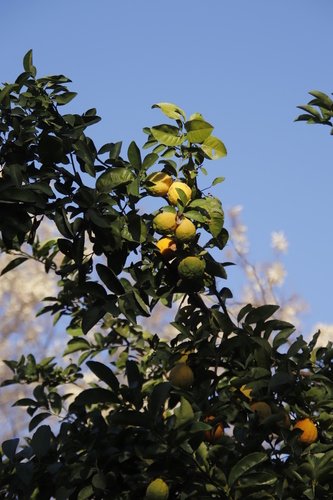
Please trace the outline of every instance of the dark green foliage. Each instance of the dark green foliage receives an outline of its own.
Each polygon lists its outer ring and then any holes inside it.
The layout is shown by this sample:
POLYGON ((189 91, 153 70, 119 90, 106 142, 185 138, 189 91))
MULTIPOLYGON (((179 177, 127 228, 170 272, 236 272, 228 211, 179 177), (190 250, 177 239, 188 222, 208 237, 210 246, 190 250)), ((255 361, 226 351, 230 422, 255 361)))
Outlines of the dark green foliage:
MULTIPOLYGON (((94 109, 80 115, 61 114, 61 108, 76 95, 67 89, 68 79, 61 75, 37 79, 30 51, 24 58, 24 71, 13 84, 6 84, 0 92, 0 216, 1 248, 5 253, 14 250, 17 256, 1 273, 9 272, 29 258, 39 260, 47 272, 55 272, 59 278, 59 292, 40 313, 49 311, 65 324, 70 338, 63 354, 79 353, 79 359, 62 368, 53 357, 38 361, 31 355, 6 362, 13 376, 3 384, 33 384, 31 396, 15 402, 26 409, 31 419, 25 443, 15 439, 3 442, 0 469, 0 499, 143 499, 149 482, 160 476, 169 486, 170 498, 296 500, 332 498, 333 478, 333 346, 316 348, 317 333, 309 344, 300 336, 292 343, 293 325, 273 318, 278 306, 243 307, 236 320, 229 314, 226 302, 233 294, 220 284, 230 263, 218 262, 210 252, 215 248, 220 255, 228 240, 221 201, 211 195, 205 196, 198 187, 198 175, 205 172, 202 162, 226 156, 225 145, 211 134, 213 127, 196 112, 188 121, 183 111, 169 102, 153 105, 177 124, 164 124, 143 130, 149 137, 143 149, 155 148, 143 158, 136 143, 130 143, 125 161, 121 156, 121 143, 108 143, 98 149, 86 134, 87 128, 99 120, 94 109), (145 183, 152 165, 192 186, 192 201, 177 208, 194 222, 199 232, 191 243, 178 245, 174 260, 166 261, 157 249, 152 223, 154 214, 139 213, 138 202, 147 195, 145 183), (138 326, 140 317, 148 317, 159 301, 169 308, 177 298, 179 307, 172 325, 176 331, 170 343, 138 326), (178 263, 187 255, 199 255, 205 262, 205 275, 199 283, 188 285, 177 274, 178 263), (306 448, 298 441, 302 431, 285 426, 281 406, 288 411, 292 425, 298 418, 311 417, 318 427, 319 439, 306 448), (179 361, 188 363, 195 376, 190 390, 176 389, 168 380, 168 372, 179 361), (252 401, 265 401, 273 413, 261 422, 241 388, 252 389, 252 401), (51 221, 59 235, 46 242, 38 240, 39 226, 43 217, 51 221), (73 386, 83 378, 83 368, 100 379, 72 396, 73 386), (226 433, 212 445, 205 440, 205 432, 221 422, 226 433)), ((169 207, 166 197, 160 204, 169 207)), ((219 176, 212 185, 224 180, 219 176)))

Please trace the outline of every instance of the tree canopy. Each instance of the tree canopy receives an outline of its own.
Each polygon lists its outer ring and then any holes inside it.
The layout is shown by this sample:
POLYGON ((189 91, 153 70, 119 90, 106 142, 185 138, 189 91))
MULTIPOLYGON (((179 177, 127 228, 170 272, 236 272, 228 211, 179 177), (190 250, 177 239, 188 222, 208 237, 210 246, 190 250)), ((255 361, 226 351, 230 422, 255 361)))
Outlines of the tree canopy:
POLYGON ((33 355, 5 361, 12 374, 2 385, 31 384, 31 396, 18 400, 15 405, 26 408, 30 422, 25 443, 13 438, 2 443, 0 471, 0 498, 38 499, 100 499, 179 498, 263 499, 296 500, 332 498, 333 476, 333 413, 332 344, 316 348, 319 331, 308 344, 291 324, 273 317, 279 306, 266 304, 258 307, 247 304, 234 318, 227 309, 232 293, 225 285, 229 263, 222 258, 229 236, 224 224, 222 202, 210 192, 225 178, 219 177, 206 189, 201 186, 211 160, 221 160, 227 153, 224 143, 213 135, 213 126, 195 111, 188 119, 184 111, 172 103, 157 103, 152 107, 164 115, 164 123, 143 129, 147 139, 141 149, 132 141, 123 159, 120 142, 96 146, 86 130, 100 120, 93 108, 80 115, 61 112, 76 94, 68 89, 69 79, 62 75, 37 78, 30 50, 23 59, 24 72, 0 90, 0 211, 1 251, 13 256, 2 275, 32 258, 58 277, 59 295, 47 298, 39 314, 49 313, 66 328, 69 338, 60 363, 56 358, 37 359, 33 355), (175 332, 171 342, 143 327, 159 302, 168 313, 177 308, 171 324, 175 332), (73 396, 73 387, 89 371, 99 380, 73 396), (40 224, 46 218, 54 225, 56 236, 45 241, 40 239, 40 224), (150 214, 140 210, 139 201, 152 196, 161 206, 150 214), (159 214, 172 214, 160 220, 156 223, 159 214), (57 424, 49 424, 50 417, 57 417, 57 424))

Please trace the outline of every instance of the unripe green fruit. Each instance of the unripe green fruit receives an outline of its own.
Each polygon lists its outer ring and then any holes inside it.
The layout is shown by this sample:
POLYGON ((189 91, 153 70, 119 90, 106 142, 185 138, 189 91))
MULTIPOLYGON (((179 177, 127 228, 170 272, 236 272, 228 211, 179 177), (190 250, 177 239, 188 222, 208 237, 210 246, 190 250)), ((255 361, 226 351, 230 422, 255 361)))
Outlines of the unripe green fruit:
POLYGON ((178 268, 178 272, 180 277, 187 280, 194 281, 199 279, 203 277, 205 268, 204 263, 198 257, 194 256, 188 256, 179 263, 178 268))
POLYGON ((175 230, 177 228, 177 224, 176 217, 175 213, 167 212, 163 212, 159 214, 153 219, 153 227, 156 232, 163 235, 170 234, 172 234, 175 230))
POLYGON ((192 370, 189 366, 184 363, 181 363, 174 366, 169 375, 169 379, 172 384, 176 387, 184 390, 188 390, 194 382, 194 375, 192 370))
POLYGON ((176 238, 181 242, 186 243, 192 241, 196 234, 196 228, 192 221, 185 217, 184 217, 181 223, 177 225, 175 232, 176 238))

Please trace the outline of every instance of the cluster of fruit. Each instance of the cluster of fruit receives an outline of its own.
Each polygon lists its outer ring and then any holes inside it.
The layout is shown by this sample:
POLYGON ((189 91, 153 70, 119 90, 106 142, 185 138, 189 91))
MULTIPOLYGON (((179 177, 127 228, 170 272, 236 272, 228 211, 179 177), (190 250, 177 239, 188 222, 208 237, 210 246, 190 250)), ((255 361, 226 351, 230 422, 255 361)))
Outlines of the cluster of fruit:
MULTIPOLYGON (((307 446, 313 443, 317 440, 318 436, 318 431, 316 426, 312 420, 308 418, 303 418, 298 421, 293 425, 293 429, 299 429, 303 432, 299 439, 300 442, 307 446)), ((251 402, 250 407, 252 412, 256 414, 258 419, 258 422, 261 423, 268 417, 272 414, 272 410, 268 403, 264 401, 260 401, 252 402, 251 389, 246 389, 245 384, 239 389, 249 400, 251 402)), ((283 406, 276 411, 284 417, 281 423, 281 425, 289 430, 292 424, 288 413, 283 406)))
MULTIPOLYGON (((177 204, 180 203, 185 206, 190 202, 192 194, 192 190, 190 186, 184 182, 178 181, 174 181, 171 176, 163 172, 156 172, 147 177, 149 184, 146 191, 153 196, 167 197, 171 210, 165 210, 156 215, 153 221, 153 228, 155 232, 162 236, 156 244, 164 260, 169 261, 173 259, 176 255, 177 245, 188 244, 196 237, 196 227, 190 219, 177 211, 177 204)), ((180 278, 191 281, 198 280, 203 276, 205 269, 204 262, 198 257, 194 255, 189 255, 180 260, 178 267, 178 273, 180 278)))

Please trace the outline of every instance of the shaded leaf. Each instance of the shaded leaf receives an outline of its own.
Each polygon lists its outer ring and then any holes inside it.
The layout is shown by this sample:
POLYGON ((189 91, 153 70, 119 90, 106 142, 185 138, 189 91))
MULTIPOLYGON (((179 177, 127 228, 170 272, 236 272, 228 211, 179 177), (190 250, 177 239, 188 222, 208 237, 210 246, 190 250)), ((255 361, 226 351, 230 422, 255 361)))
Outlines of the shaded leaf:
POLYGON ((2 443, 2 450, 5 455, 11 460, 14 460, 16 451, 19 441, 19 440, 20 439, 17 438, 13 439, 7 440, 2 443))
POLYGON ((257 465, 267 460, 267 456, 265 453, 255 452, 256 453, 251 453, 240 459, 236 465, 232 469, 229 475, 228 482, 229 487, 232 487, 237 480, 244 474, 257 465))
POLYGON ((89 368, 98 378, 104 382, 117 394, 119 387, 119 383, 117 378, 111 369, 102 363, 95 361, 89 361, 86 363, 89 368))

